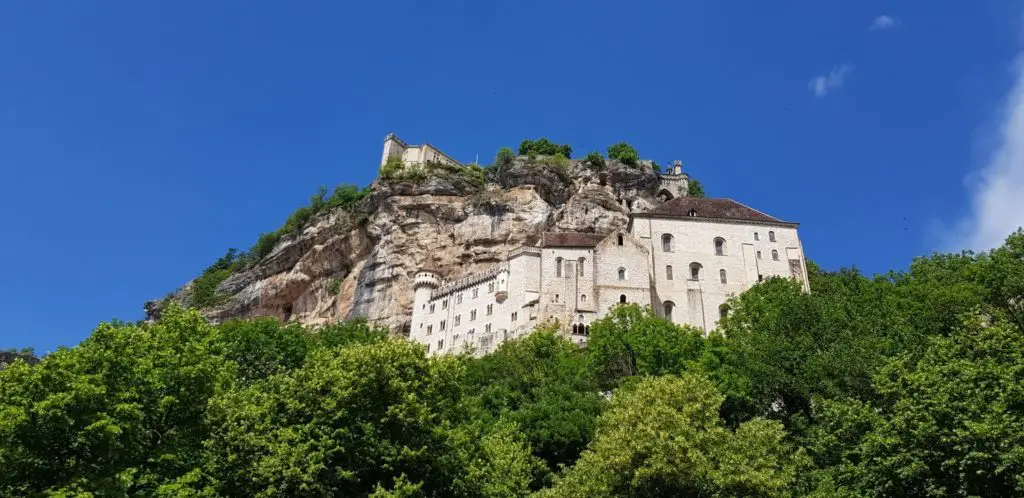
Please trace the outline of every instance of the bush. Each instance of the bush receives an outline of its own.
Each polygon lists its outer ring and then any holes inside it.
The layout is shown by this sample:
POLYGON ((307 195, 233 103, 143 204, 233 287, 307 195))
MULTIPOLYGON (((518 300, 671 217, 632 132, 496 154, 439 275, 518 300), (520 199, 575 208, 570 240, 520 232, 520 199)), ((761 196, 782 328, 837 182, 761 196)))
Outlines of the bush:
POLYGON ((690 179, 688 186, 688 196, 697 198, 701 198, 705 197, 705 192, 702 185, 698 180, 694 179, 690 179))
POLYGON ((327 292, 332 296, 337 296, 340 292, 341 280, 338 278, 332 278, 329 282, 327 288, 327 292))
POLYGON ((608 147, 608 155, 609 159, 617 160, 625 164, 633 166, 637 165, 639 158, 637 151, 632 146, 625 142, 620 142, 608 147))
POLYGON ((405 165, 400 156, 390 156, 380 170, 380 177, 386 180, 393 180, 405 169, 405 165))
POLYGON ((604 157, 597 151, 593 151, 587 155, 585 160, 593 167, 598 169, 602 169, 606 166, 604 157))
POLYGON ((499 166, 506 166, 511 164, 514 159, 514 155, 511 149, 507 147, 501 147, 498 152, 495 159, 495 163, 499 166))
POLYGON ((542 138, 538 140, 523 140, 520 145, 519 150, 519 155, 524 155, 528 156, 535 155, 540 155, 553 156, 560 155, 566 158, 570 158, 572 154, 572 146, 565 144, 556 144, 551 142, 546 138, 542 138))

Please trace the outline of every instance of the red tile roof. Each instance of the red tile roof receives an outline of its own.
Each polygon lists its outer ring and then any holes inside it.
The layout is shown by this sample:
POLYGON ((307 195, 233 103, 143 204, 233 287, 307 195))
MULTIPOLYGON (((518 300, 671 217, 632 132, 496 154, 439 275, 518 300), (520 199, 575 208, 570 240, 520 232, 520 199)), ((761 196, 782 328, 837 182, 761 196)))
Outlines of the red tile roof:
POLYGON ((789 223, 756 210, 731 199, 723 198, 707 198, 681 197, 666 202, 647 213, 639 213, 638 217, 647 214, 662 217, 675 217, 736 220, 773 223, 789 223))
POLYGON ((588 233, 566 232, 559 233, 549 232, 542 233, 541 247, 595 247, 606 238, 606 235, 588 233))

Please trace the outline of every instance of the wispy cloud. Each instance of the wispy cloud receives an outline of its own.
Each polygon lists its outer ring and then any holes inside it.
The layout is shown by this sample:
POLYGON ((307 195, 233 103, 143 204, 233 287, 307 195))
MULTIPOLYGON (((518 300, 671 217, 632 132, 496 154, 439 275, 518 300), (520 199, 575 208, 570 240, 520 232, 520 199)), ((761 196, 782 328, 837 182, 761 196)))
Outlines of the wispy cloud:
POLYGON ((991 140, 993 146, 988 149, 988 160, 983 167, 969 175, 967 180, 971 196, 971 213, 957 223, 953 230, 947 232, 945 243, 947 251, 967 248, 978 250, 987 250, 1001 245, 1009 234, 1024 224, 1024 51, 1021 51, 1013 65, 1014 83, 999 111, 995 137, 982 137, 991 140))
POLYGON ((871 24, 870 27, 871 30, 881 30, 893 28, 899 25, 899 21, 897 18, 887 15, 883 14, 875 18, 871 24))
POLYGON ((826 96, 830 92, 838 89, 843 86, 845 77, 853 70, 852 64, 843 64, 843 65, 835 67, 826 75, 818 75, 809 82, 808 87, 815 96, 819 98, 826 96))

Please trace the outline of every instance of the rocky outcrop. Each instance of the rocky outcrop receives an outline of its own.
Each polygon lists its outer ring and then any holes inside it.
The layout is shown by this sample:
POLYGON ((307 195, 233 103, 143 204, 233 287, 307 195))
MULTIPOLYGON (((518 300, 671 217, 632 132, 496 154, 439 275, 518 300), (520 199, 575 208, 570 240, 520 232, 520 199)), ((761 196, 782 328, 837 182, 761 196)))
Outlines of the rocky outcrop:
POLYGON ((3 370, 6 366, 19 360, 24 361, 30 365, 33 365, 39 362, 39 358, 30 352, 8 351, 0 351, 0 370, 3 370))
MULTIPOLYGON (((509 250, 536 242, 543 231, 570 231, 608 233, 626 227, 630 210, 645 210, 654 204, 659 178, 649 166, 631 167, 612 162, 599 172, 578 161, 564 168, 519 159, 490 173, 484 186, 449 175, 431 177, 416 184, 375 182, 370 195, 353 208, 325 213, 311 221, 302 231, 283 238, 265 258, 251 267, 235 273, 220 284, 217 291, 229 296, 222 305, 202 311, 213 321, 266 315, 313 325, 363 317, 398 332, 406 332, 411 314, 413 273, 426 266, 437 268, 445 279, 456 279, 482 270, 504 259, 509 250)), ((151 319, 160 313, 161 301, 145 305, 151 319)), ((188 303, 188 284, 170 298, 188 303)))

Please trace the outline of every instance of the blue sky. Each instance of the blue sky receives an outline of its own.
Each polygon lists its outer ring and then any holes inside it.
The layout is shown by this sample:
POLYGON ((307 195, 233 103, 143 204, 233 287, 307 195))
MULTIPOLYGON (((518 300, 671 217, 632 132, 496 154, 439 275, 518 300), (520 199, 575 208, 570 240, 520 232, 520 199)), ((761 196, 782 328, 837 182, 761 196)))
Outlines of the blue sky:
POLYGON ((807 256, 829 269, 854 265, 870 273, 905 268, 912 257, 940 249, 990 247, 1024 220, 1024 78, 1015 61, 1021 51, 1022 8, 1015 2, 826 1, 642 2, 599 1, 433 2, 199 2, 171 2, 4 2, 0 9, 0 256, 7 269, 0 274, 0 348, 30 346, 45 351, 79 342, 102 320, 141 318, 143 301, 164 295, 195 275, 230 247, 248 248, 260 232, 273 230, 320 185, 368 184, 375 175, 384 134, 393 131, 411 142, 429 141, 462 160, 490 161, 498 148, 541 136, 572 145, 579 155, 624 139, 660 164, 678 158, 711 195, 733 198, 776 216, 800 222, 807 256))

